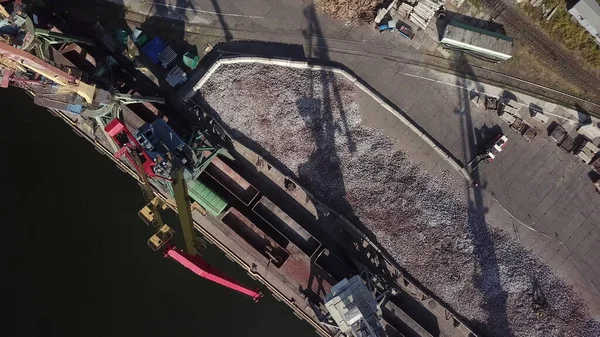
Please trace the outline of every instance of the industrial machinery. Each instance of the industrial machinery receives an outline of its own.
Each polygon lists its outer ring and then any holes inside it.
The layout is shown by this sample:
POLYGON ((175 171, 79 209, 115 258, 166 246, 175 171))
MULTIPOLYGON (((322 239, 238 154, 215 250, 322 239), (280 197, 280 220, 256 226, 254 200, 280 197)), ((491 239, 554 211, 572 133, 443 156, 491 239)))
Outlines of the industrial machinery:
MULTIPOLYGON (((157 231, 148 241, 149 247, 154 250, 164 249, 164 254, 200 276, 249 296, 256 301, 263 295, 259 292, 248 288, 226 277, 213 268, 197 255, 196 242, 187 194, 186 181, 196 179, 212 158, 223 151, 211 147, 203 146, 198 148, 199 153, 194 153, 191 147, 179 138, 162 119, 143 125, 134 136, 118 118, 121 105, 143 102, 153 102, 164 103, 164 99, 160 98, 121 94, 98 88, 83 81, 77 69, 52 64, 44 58, 49 54, 49 46, 56 43, 75 42, 92 44, 89 40, 46 30, 36 30, 28 17, 20 14, 9 14, 3 10, 0 15, 13 30, 9 36, 2 36, 0 43, 0 65, 2 72, 1 87, 16 86, 22 87, 33 95, 36 104, 52 109, 77 114, 87 118, 92 118, 104 125, 104 118, 112 119, 103 129, 112 141, 117 158, 126 157, 130 165, 136 170, 148 203, 139 213, 148 223, 157 227, 157 231), (186 247, 185 252, 167 244, 175 232, 163 222, 160 213, 164 206, 159 198, 155 196, 149 179, 162 180, 162 184, 168 184, 175 196, 181 219, 186 247), (37 49, 37 56, 31 53, 37 49)), ((196 141, 203 138, 194 137, 196 141)))
POLYGON ((107 116, 114 118, 118 115, 120 105, 147 101, 164 103, 164 98, 117 94, 112 91, 98 88, 94 85, 86 83, 81 77, 81 71, 75 67, 57 63, 55 57, 63 57, 51 46, 66 43, 83 43, 89 45, 94 45, 92 41, 86 38, 71 35, 56 31, 45 30, 36 28, 30 18, 19 10, 10 14, 0 5, 0 61, 1 75, 0 86, 5 88, 10 85, 23 88, 35 96, 34 103, 44 107, 82 115, 87 117, 96 118, 107 116))
MULTIPOLYGON (((195 165, 189 165, 191 159, 195 158, 190 151, 184 150, 185 145, 168 125, 159 119, 153 124, 141 126, 136 138, 119 119, 115 119, 106 126, 105 131, 119 147, 114 157, 120 158, 124 156, 128 159, 130 165, 136 169, 149 204, 140 211, 149 222, 154 222, 158 230, 148 241, 148 245, 154 250, 158 250, 164 247, 164 255, 176 261, 199 276, 251 297, 255 302, 263 296, 260 292, 246 287, 222 274, 197 255, 196 242, 184 175, 184 171, 195 165), (174 183, 172 188, 180 216, 187 253, 168 244, 173 235, 173 231, 170 227, 163 223, 160 217, 160 200, 154 194, 148 178, 153 178, 174 183), (163 145, 163 149, 157 149, 157 144, 163 145), (145 149, 151 150, 149 154, 145 149)), ((195 174, 189 174, 191 180, 195 174)))
MULTIPOLYGON (((208 118, 202 109, 193 114, 199 121, 178 126, 175 114, 164 114, 143 104, 147 113, 123 105, 140 102, 162 102, 159 98, 120 94, 117 90, 127 93, 140 89, 113 85, 110 57, 87 78, 78 67, 46 58, 46 50, 53 51, 51 39, 61 38, 70 45, 85 41, 36 30, 27 50, 13 41, 5 44, 24 53, 2 47, 4 84, 23 87, 35 96, 37 104, 47 107, 54 113, 58 110, 69 112, 56 114, 103 153, 116 155, 122 169, 139 179, 147 204, 139 212, 140 217, 156 230, 147 245, 202 277, 258 300, 263 294, 232 280, 212 267, 197 254, 201 243, 193 231, 200 230, 233 260, 245 268, 271 289, 276 298, 283 301, 324 336, 364 336, 401 335, 400 328, 415 332, 411 335, 428 336, 428 332, 398 305, 408 296, 421 308, 428 310, 448 336, 474 336, 464 325, 438 302, 428 296, 412 281, 382 252, 381 248, 345 218, 312 196, 295 181, 278 170, 265 159, 233 139, 219 123, 208 118), (182 250, 170 245, 175 230, 163 222, 161 211, 172 205, 175 200, 185 244, 182 250)), ((116 64, 118 52, 109 48, 116 64)), ((105 30, 107 42, 111 35, 105 30)))
POLYGON ((29 91, 35 96, 34 103, 45 107, 77 114, 81 114, 87 117, 97 118, 109 115, 117 115, 120 104, 129 104, 144 101, 150 101, 164 103, 164 98, 148 97, 131 95, 115 94, 86 83, 70 69, 62 69, 34 55, 5 43, 0 42, 0 65, 2 69, 2 79, 0 83, 0 87, 7 87, 11 85, 21 87, 29 91))
POLYGON ((387 336, 381 324, 382 311, 381 308, 383 304, 387 299, 389 291, 382 293, 376 298, 373 290, 368 287, 362 279, 360 275, 356 275, 344 279, 332 287, 331 292, 325 296, 325 306, 330 315, 322 319, 322 323, 327 324, 338 329, 347 336, 360 337, 372 337, 387 336), (331 319, 335 325, 326 323, 331 319))
POLYGON ((139 213, 147 223, 157 227, 157 231, 148 241, 149 248, 156 250, 164 249, 164 254, 200 276, 249 296, 256 301, 263 295, 259 292, 248 288, 222 275, 197 255, 196 242, 186 188, 186 179, 195 180, 212 158, 223 151, 211 147, 201 146, 198 154, 193 152, 191 147, 179 138, 161 118, 143 125, 134 136, 118 118, 121 105, 145 102, 165 103, 163 98, 123 94, 98 88, 83 81, 80 70, 51 63, 46 57, 54 44, 74 42, 92 44, 90 40, 52 31, 36 29, 30 18, 20 12, 9 14, 0 5, 0 14, 4 19, 0 24, 12 28, 0 36, 0 64, 2 77, 0 87, 17 86, 25 89, 35 97, 33 102, 47 108, 77 114, 100 122, 106 134, 113 142, 116 158, 126 157, 131 167, 135 169, 140 180, 148 203, 139 213), (175 232, 163 222, 159 212, 165 208, 161 200, 155 195, 149 179, 162 180, 162 184, 168 184, 175 195, 182 225, 186 248, 185 252, 167 244, 175 232), (105 126, 105 118, 113 119, 105 126))

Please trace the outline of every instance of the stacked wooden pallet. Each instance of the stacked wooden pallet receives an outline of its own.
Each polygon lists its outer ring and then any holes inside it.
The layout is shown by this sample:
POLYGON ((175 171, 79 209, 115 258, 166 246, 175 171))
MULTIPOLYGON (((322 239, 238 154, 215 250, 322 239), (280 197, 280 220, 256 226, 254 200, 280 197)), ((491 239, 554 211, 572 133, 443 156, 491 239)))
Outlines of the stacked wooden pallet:
POLYGON ((401 18, 407 18, 411 14, 413 10, 413 6, 407 3, 403 3, 398 7, 397 12, 397 16, 401 18))
POLYGON ((441 5, 437 0, 420 0, 413 8, 409 18, 412 22, 416 24, 424 30, 433 18, 441 5))

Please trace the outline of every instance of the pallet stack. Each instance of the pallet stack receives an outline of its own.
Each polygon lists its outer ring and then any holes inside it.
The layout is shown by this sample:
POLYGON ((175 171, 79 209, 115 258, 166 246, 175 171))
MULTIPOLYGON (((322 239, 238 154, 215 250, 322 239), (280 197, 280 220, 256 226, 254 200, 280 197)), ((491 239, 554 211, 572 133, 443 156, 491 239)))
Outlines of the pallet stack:
POLYGON ((440 7, 442 5, 436 0, 420 0, 414 7, 409 17, 411 21, 423 29, 425 29, 440 7))
POLYGON ((397 15, 401 18, 407 18, 411 14, 413 10, 413 6, 407 3, 403 3, 398 7, 397 11, 397 15))

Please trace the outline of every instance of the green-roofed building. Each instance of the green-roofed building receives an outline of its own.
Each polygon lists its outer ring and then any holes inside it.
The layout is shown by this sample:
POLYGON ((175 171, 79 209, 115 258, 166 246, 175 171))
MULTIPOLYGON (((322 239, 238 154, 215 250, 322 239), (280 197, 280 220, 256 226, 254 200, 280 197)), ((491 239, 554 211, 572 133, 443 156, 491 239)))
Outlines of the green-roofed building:
POLYGON ((443 37, 440 43, 447 49, 456 50, 494 61, 498 61, 507 60, 511 58, 514 52, 514 43, 511 37, 495 32, 472 26, 457 21, 453 21, 445 27, 443 37))

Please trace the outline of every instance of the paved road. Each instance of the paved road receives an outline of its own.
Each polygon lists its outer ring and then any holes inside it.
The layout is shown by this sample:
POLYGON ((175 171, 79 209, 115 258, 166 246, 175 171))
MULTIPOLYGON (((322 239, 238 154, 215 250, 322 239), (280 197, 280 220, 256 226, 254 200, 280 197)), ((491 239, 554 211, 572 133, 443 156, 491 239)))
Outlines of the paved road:
MULTIPOLYGON (((499 95, 501 89, 397 62, 380 56, 384 53, 417 59, 425 57, 419 51, 435 51, 437 47, 435 43, 436 30, 431 27, 419 33, 411 43, 391 34, 380 34, 368 27, 350 27, 316 13, 308 1, 288 0, 231 0, 157 1, 125 0, 125 4, 131 9, 149 17, 158 16, 187 21, 186 25, 180 29, 201 34, 192 36, 182 32, 182 36, 202 50, 206 43, 214 44, 221 41, 260 40, 300 45, 303 55, 342 63, 409 116, 458 159, 465 162, 471 158, 482 134, 490 133, 496 124, 509 138, 508 148, 493 163, 480 166, 479 177, 484 190, 479 203, 481 208, 487 209, 487 218, 492 225, 509 229, 522 242, 555 269, 587 301, 595 315, 600 317, 600 200, 587 175, 589 168, 571 155, 563 152, 547 137, 541 136, 529 143, 512 131, 493 113, 484 111, 469 104, 470 89, 499 95)), ((415 140, 404 132, 402 127, 390 120, 381 125, 393 131, 397 127, 396 137, 401 141, 410 138, 412 156, 434 168, 439 159, 424 143, 415 140)), ((516 98, 526 106, 533 102, 543 108, 545 113, 572 130, 570 111, 517 93, 516 98)), ((532 124, 545 131, 547 125, 532 124)))
MULTIPOLYGON (((221 30, 224 38, 239 39, 244 37, 244 32, 269 32, 302 36, 311 35, 316 38, 315 27, 307 26, 307 22, 317 25, 319 30, 319 37, 326 38, 331 42, 336 39, 342 39, 346 42, 350 41, 363 42, 363 46, 358 49, 369 51, 374 43, 383 46, 391 46, 400 50, 408 50, 411 45, 412 50, 433 52, 437 47, 437 32, 433 26, 417 34, 415 38, 411 41, 401 38, 399 34, 387 33, 380 34, 376 30, 353 27, 315 12, 311 5, 311 1, 301 0, 242 0, 238 1, 228 0, 108 0, 119 4, 123 3, 133 11, 150 16, 158 16, 214 28, 221 30)), ((267 40, 278 40, 283 39, 271 37, 267 40)), ((348 49, 347 42, 340 46, 348 49)), ((358 48, 355 44, 350 49, 358 48)))

